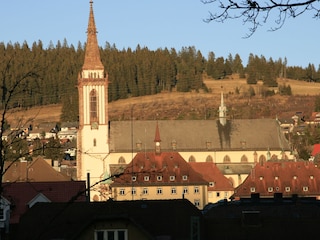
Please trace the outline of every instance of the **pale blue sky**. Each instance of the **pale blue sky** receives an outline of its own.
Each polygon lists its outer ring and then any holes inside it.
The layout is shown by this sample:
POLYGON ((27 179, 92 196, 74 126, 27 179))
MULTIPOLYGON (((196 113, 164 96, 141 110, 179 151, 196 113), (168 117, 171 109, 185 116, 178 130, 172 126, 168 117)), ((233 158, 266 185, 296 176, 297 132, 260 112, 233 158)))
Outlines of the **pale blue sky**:
MULTIPOLYGON (((98 35, 99 45, 104 46, 106 42, 114 44, 119 50, 130 47, 134 50, 139 43, 141 47, 148 47, 151 51, 160 48, 175 48, 178 52, 183 47, 193 46, 206 57, 211 50, 218 57, 227 58, 229 54, 239 54, 246 65, 250 52, 259 56, 264 55, 268 60, 271 56, 274 60, 287 58, 289 66, 300 66, 305 67, 311 62, 318 68, 320 61, 320 50, 319 46, 320 34, 320 21, 313 18, 311 12, 294 19, 288 19, 285 25, 279 30, 275 32, 268 31, 271 23, 267 26, 263 26, 249 39, 242 38, 248 33, 249 26, 243 25, 241 20, 231 20, 224 23, 206 23, 202 21, 208 16, 208 12, 213 10, 213 5, 205 5, 199 0, 95 0, 93 4, 98 35)), ((26 40, 30 46, 36 41, 41 40, 46 48, 51 40, 55 46, 59 39, 62 43, 65 38, 69 45, 72 44, 77 47, 78 42, 84 43, 86 39, 86 31, 89 13, 89 0, 11 0, 7 1, 1 0, 0 17, 0 42, 22 43, 26 40)))

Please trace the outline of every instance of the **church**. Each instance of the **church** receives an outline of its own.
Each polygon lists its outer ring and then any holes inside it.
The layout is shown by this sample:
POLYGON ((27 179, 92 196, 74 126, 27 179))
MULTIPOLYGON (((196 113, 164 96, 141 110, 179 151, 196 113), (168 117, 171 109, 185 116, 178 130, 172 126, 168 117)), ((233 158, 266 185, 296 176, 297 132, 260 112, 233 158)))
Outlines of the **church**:
POLYGON ((90 2, 89 20, 87 30, 87 39, 84 62, 78 76, 79 110, 79 126, 77 140, 77 179, 86 180, 89 186, 95 185, 91 190, 90 198, 98 201, 107 199, 101 192, 111 181, 111 175, 120 171, 125 166, 132 161, 136 155, 146 152, 155 151, 155 144, 154 139, 156 127, 161 134, 161 141, 157 142, 161 147, 161 152, 178 152, 186 162, 213 162, 226 177, 230 179, 234 187, 238 186, 248 175, 256 163, 272 160, 283 159, 287 160, 294 159, 289 143, 285 137, 277 120, 273 119, 227 119, 227 107, 224 102, 224 96, 222 91, 219 106, 219 118, 215 120, 154 120, 140 121, 136 120, 126 121, 108 121, 108 75, 101 61, 97 37, 97 31, 94 17, 93 2, 90 2))

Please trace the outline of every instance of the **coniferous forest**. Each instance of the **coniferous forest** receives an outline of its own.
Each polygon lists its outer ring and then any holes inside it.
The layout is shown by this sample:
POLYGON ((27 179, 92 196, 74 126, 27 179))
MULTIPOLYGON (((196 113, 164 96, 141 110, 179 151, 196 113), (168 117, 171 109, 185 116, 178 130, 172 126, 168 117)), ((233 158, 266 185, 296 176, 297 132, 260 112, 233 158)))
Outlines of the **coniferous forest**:
MULTIPOLYGON (((233 74, 238 74, 242 78, 246 78, 248 84, 255 84, 261 80, 265 86, 272 87, 277 86, 277 78, 281 77, 305 81, 320 82, 320 69, 310 63, 307 68, 296 66, 287 66, 287 59, 267 59, 263 56, 249 55, 247 61, 247 65, 243 67, 243 61, 239 55, 223 57, 217 56, 211 51, 206 57, 194 47, 185 47, 179 50, 173 49, 164 49, 150 50, 146 47, 137 46, 136 49, 124 49, 120 50, 106 42, 104 47, 100 47, 101 59, 109 78, 109 102, 132 97, 156 94, 165 91, 178 91, 182 92, 197 91, 208 91, 203 81, 203 77, 209 77, 215 79, 224 79, 233 74)), ((28 108, 34 106, 63 103, 62 121, 76 121, 78 114, 78 101, 77 82, 78 74, 81 69, 84 59, 85 46, 79 42, 77 47, 68 44, 66 39, 62 43, 58 41, 55 45, 51 43, 45 48, 40 40, 30 45, 26 43, 0 43, 0 54, 1 58, 0 65, 1 82, 0 97, 2 96, 2 106, 4 101, 3 97, 14 82, 23 76, 26 80, 18 86, 18 94, 12 93, 10 107, 28 108), (32 74, 33 78, 27 79, 32 74)))

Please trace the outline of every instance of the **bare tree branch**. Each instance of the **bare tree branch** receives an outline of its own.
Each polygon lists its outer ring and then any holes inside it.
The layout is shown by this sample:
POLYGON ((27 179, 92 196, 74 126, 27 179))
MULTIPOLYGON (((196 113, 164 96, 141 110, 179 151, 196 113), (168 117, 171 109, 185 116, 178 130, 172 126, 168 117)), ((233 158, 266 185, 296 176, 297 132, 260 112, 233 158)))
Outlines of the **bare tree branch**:
POLYGON ((289 0, 272 0, 261 2, 250 0, 201 0, 202 3, 207 4, 213 4, 213 9, 221 9, 214 12, 209 12, 209 17, 203 21, 208 22, 214 21, 222 23, 231 19, 242 19, 243 23, 250 25, 249 32, 246 37, 252 36, 260 26, 265 25, 271 16, 276 16, 274 22, 275 26, 269 30, 274 31, 280 29, 288 18, 291 17, 295 18, 308 11, 312 12, 314 18, 320 18, 320 1, 318 0, 299 1, 289 0), (272 15, 274 11, 277 15, 272 15))

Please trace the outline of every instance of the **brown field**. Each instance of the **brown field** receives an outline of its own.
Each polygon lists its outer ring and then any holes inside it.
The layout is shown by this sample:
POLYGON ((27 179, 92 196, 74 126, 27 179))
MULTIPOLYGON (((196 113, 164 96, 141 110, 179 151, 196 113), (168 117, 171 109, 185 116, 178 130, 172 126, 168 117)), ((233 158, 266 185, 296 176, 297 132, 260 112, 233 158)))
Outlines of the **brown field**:
MULTIPOLYGON (((256 96, 251 98, 246 97, 245 93, 249 88, 245 79, 234 78, 219 80, 205 80, 205 84, 211 89, 210 93, 196 92, 187 93, 173 92, 168 92, 150 96, 139 97, 121 100, 109 103, 109 116, 110 120, 128 120, 132 118, 141 120, 152 119, 213 119, 217 117, 217 111, 220 104, 220 97, 222 89, 225 95, 225 101, 227 105, 229 118, 264 118, 286 117, 290 117, 297 111, 301 111, 307 116, 311 115, 314 107, 314 96, 320 94, 320 83, 310 83, 293 80, 278 80, 279 85, 285 84, 290 86, 292 90, 293 96, 281 96, 277 95, 272 97, 264 98, 256 96), (240 90, 240 94, 235 94, 236 87, 240 90)), ((28 125, 32 123, 36 125, 42 122, 60 122, 61 105, 51 105, 47 106, 37 107, 31 109, 12 112, 6 117, 11 125, 28 125)), ((257 94, 262 86, 259 82, 257 85, 253 85, 257 94)))

